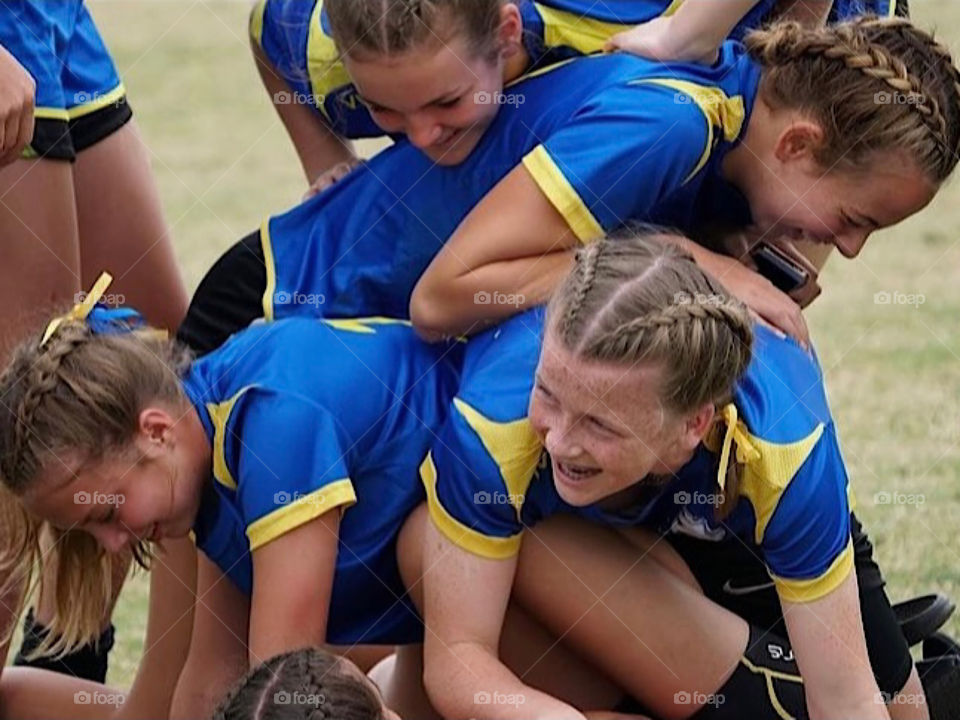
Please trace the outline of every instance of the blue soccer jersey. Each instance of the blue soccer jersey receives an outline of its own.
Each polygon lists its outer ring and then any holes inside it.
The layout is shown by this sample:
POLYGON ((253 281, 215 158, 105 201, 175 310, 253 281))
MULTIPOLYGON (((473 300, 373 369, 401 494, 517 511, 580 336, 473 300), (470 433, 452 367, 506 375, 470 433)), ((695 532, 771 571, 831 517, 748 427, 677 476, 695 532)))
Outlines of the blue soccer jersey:
POLYGON ((401 581, 396 558, 396 540, 405 518, 425 499, 417 470, 448 408, 457 383, 459 346, 429 346, 418 339, 407 323, 383 318, 328 321, 301 319, 252 326, 193 364, 183 383, 213 447, 213 465, 194 527, 197 545, 244 593, 252 592, 252 552, 333 509, 341 512, 339 544, 328 622, 328 641, 335 644, 400 644, 422 641, 422 626, 401 581))
MULTIPOLYGON (((274 102, 306 104, 316 109, 330 127, 340 135, 351 138, 378 137, 385 134, 376 124, 358 94, 340 59, 321 0, 260 0, 251 17, 250 35, 291 89, 274 102)), ((534 67, 578 55, 599 52, 609 38, 640 23, 676 12, 682 0, 618 0, 614 3, 594 2, 590 0, 518 0, 518 4, 524 23, 523 43, 534 67)), ((759 0, 757 4, 737 25, 730 37, 740 39, 749 30, 759 26, 770 14, 777 0, 759 0)))
POLYGON ((708 222, 742 226, 752 222, 745 198, 720 176, 723 156, 740 140, 756 98, 761 69, 737 43, 727 43, 717 64, 711 67, 689 64, 666 65, 623 54, 579 58, 533 73, 506 90, 519 101, 505 104, 466 162, 456 167, 439 167, 409 143, 401 142, 381 153, 321 194, 263 224, 261 235, 268 274, 262 309, 267 319, 306 314, 349 317, 373 314, 406 318, 412 290, 429 263, 473 207, 521 161, 583 241, 594 239, 629 221, 643 221, 692 231, 708 222))
POLYGON ((828 22, 834 23, 844 21, 867 14, 874 14, 882 17, 909 16, 908 0, 835 0, 829 16, 828 22))
MULTIPOLYGON (((434 523, 456 545, 483 557, 502 558, 517 554, 524 531, 542 519, 559 512, 575 513, 608 525, 644 525, 662 532, 682 532, 717 541, 745 542, 763 559, 783 598, 796 602, 813 601, 831 592, 852 572, 853 564, 850 524, 851 501, 848 479, 825 394, 822 373, 817 361, 794 342, 758 325, 753 359, 734 392, 733 406, 738 410, 732 455, 740 465, 739 496, 730 515, 718 520, 715 505, 722 491, 718 482, 718 457, 725 428, 722 422, 672 480, 656 489, 639 505, 614 512, 593 506, 574 508, 563 502, 554 488, 549 463, 542 461, 537 472, 531 471, 536 459, 517 451, 530 426, 514 426, 506 457, 512 461, 526 460, 522 472, 511 472, 510 464, 489 463, 506 444, 491 448, 487 438, 496 435, 470 412, 448 420, 447 427, 461 421, 473 433, 472 441, 458 440, 463 456, 437 463, 435 448, 421 469, 434 523), (448 471, 445 466, 454 461, 478 469, 473 475, 448 471)), ((528 334, 516 334, 516 344, 526 343, 525 359, 536 340, 536 321, 526 318, 528 334)), ((500 392, 497 378, 491 378, 490 397, 500 392)))

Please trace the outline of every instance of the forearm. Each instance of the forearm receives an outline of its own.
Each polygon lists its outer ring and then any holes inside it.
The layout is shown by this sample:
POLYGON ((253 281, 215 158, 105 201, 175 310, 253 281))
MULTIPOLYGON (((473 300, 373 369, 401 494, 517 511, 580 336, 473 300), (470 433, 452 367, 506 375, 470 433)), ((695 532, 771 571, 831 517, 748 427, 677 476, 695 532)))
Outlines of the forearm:
POLYGON ((704 54, 713 50, 723 43, 747 12, 753 8, 759 0, 686 0, 673 16, 670 29, 675 44, 680 47, 696 49, 695 54, 704 54))
POLYGON ((467 643, 454 643, 447 646, 438 640, 427 643, 425 683, 428 694, 435 707, 445 718, 475 718, 485 720, 584 720, 583 715, 574 708, 546 694, 527 686, 502 663, 489 648, 467 643))
POLYGON ((411 305, 411 318, 418 332, 430 340, 473 333, 526 309, 546 303, 573 265, 573 250, 559 250, 543 256, 522 258, 491 263, 466 272, 455 278, 443 288, 418 287, 411 305))

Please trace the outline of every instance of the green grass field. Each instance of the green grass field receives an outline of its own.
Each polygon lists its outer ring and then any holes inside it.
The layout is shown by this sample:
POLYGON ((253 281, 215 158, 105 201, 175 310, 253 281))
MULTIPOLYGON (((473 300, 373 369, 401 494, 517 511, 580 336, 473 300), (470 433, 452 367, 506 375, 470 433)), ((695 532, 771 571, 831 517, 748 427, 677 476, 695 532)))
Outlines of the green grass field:
MULTIPOLYGON (((872 536, 894 600, 935 589, 960 598, 960 427, 960 188, 953 182, 922 215, 874 237, 858 261, 831 261, 823 281, 825 293, 809 312, 863 521, 872 536), (876 303, 875 293, 920 295, 913 304, 876 303)), ((185 276, 191 290, 223 250, 258 225, 263 217, 295 203, 306 188, 292 148, 261 86, 249 53, 246 32, 247 1, 93 0, 90 5, 117 61, 149 148, 185 276)), ((111 661, 110 683, 127 687, 136 671, 146 616, 146 579, 140 576, 126 587, 115 618, 120 640, 111 661)), ((960 52, 960 5, 954 0, 913 0, 915 18, 922 24, 940 27, 944 39, 960 52)), ((953 619, 950 630, 960 635, 960 619, 953 619)))

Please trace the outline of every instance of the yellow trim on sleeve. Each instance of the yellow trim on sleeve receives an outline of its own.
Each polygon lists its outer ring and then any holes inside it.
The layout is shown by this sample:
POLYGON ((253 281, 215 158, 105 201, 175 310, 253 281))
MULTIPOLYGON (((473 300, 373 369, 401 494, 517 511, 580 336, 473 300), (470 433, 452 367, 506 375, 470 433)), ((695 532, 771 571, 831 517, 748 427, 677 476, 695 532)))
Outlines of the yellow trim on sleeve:
POLYGON ((780 598, 789 602, 798 603, 809 603, 820 599, 828 595, 838 588, 849 576, 854 569, 854 562, 853 543, 851 537, 846 547, 825 572, 818 578, 806 580, 792 580, 773 576, 774 581, 780 598))
POLYGON ((430 517, 434 524, 447 539, 458 547, 478 556, 496 560, 512 558, 519 553, 522 539, 522 532, 506 538, 488 536, 465 525, 448 513, 439 501, 436 490, 436 468, 429 453, 420 467, 420 474, 426 493, 430 517))
POLYGON ((539 145, 524 157, 522 163, 547 198, 566 221, 579 240, 584 243, 599 239, 605 235, 603 228, 551 157, 543 145, 539 145))
POLYGON ((668 17, 674 15, 683 3, 686 0, 673 0, 671 3, 662 14, 663 17, 668 17))
POLYGON ((98 95, 89 102, 80 104, 72 107, 67 110, 68 117, 72 120, 91 114, 103 108, 116 103, 124 97, 126 93, 126 91, 122 81, 118 86, 106 94, 98 95))
POLYGON ((357 500, 353 485, 348 477, 329 484, 310 493, 298 498, 250 524, 246 531, 252 551, 336 508, 355 504, 357 500))
POLYGON ((730 97, 719 87, 670 78, 660 78, 636 81, 635 84, 648 84, 657 85, 671 89, 677 93, 689 97, 706 118, 708 132, 704 150, 696 166, 683 182, 688 182, 707 164, 714 147, 714 129, 722 130, 725 140, 731 142, 739 136, 744 124, 746 113, 745 104, 742 96, 730 97))
POLYGON ((362 334, 375 334, 377 325, 399 325, 412 326, 411 322, 407 320, 398 319, 379 316, 374 317, 345 319, 329 319, 325 318, 321 321, 337 330, 362 334))
POLYGON ((895 17, 898 4, 898 0, 890 0, 888 11, 888 17, 895 17))
MULTIPOLYGON (((535 1, 534 5, 543 22, 544 32, 544 43, 549 47, 567 47, 572 48, 584 54, 589 54, 601 51, 606 43, 612 36, 631 28, 634 24, 616 23, 599 20, 580 13, 559 10, 535 1)), ((678 5, 684 0, 677 0, 674 4, 678 5)))
POLYGON ((260 231, 261 244, 266 271, 266 284, 262 300, 264 318, 269 322, 274 321, 274 297, 276 290, 276 269, 269 226, 269 217, 262 223, 260 231))
MULTIPOLYGON (((325 107, 326 96, 333 90, 352 84, 352 80, 340 59, 340 53, 333 39, 323 32, 321 16, 323 4, 322 0, 317 0, 310 22, 306 53, 306 64, 315 103, 328 122, 332 122, 325 107)), ((341 98, 342 102, 354 110, 360 99, 355 95, 351 97, 341 98)))
POLYGON ((248 30, 250 37, 256 44, 262 48, 262 40, 264 20, 266 5, 266 0, 259 0, 252 9, 250 14, 248 30))
POLYGON ((214 427, 213 452, 213 474, 215 479, 227 488, 235 491, 237 487, 236 481, 229 469, 225 456, 226 430, 230 415, 236 403, 242 395, 255 386, 251 385, 243 388, 226 401, 219 403, 210 402, 205 404, 214 427))

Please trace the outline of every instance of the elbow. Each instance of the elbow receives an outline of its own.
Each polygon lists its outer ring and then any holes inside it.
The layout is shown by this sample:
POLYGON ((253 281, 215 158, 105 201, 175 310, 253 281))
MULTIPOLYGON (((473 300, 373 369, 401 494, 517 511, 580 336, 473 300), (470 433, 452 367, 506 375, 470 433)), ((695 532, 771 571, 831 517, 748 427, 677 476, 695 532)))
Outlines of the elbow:
POLYGON ((449 313, 444 311, 444 307, 450 304, 442 299, 441 294, 422 284, 417 285, 411 298, 409 309, 411 322, 418 335, 427 342, 437 342, 452 334, 450 326, 451 319, 449 313))

